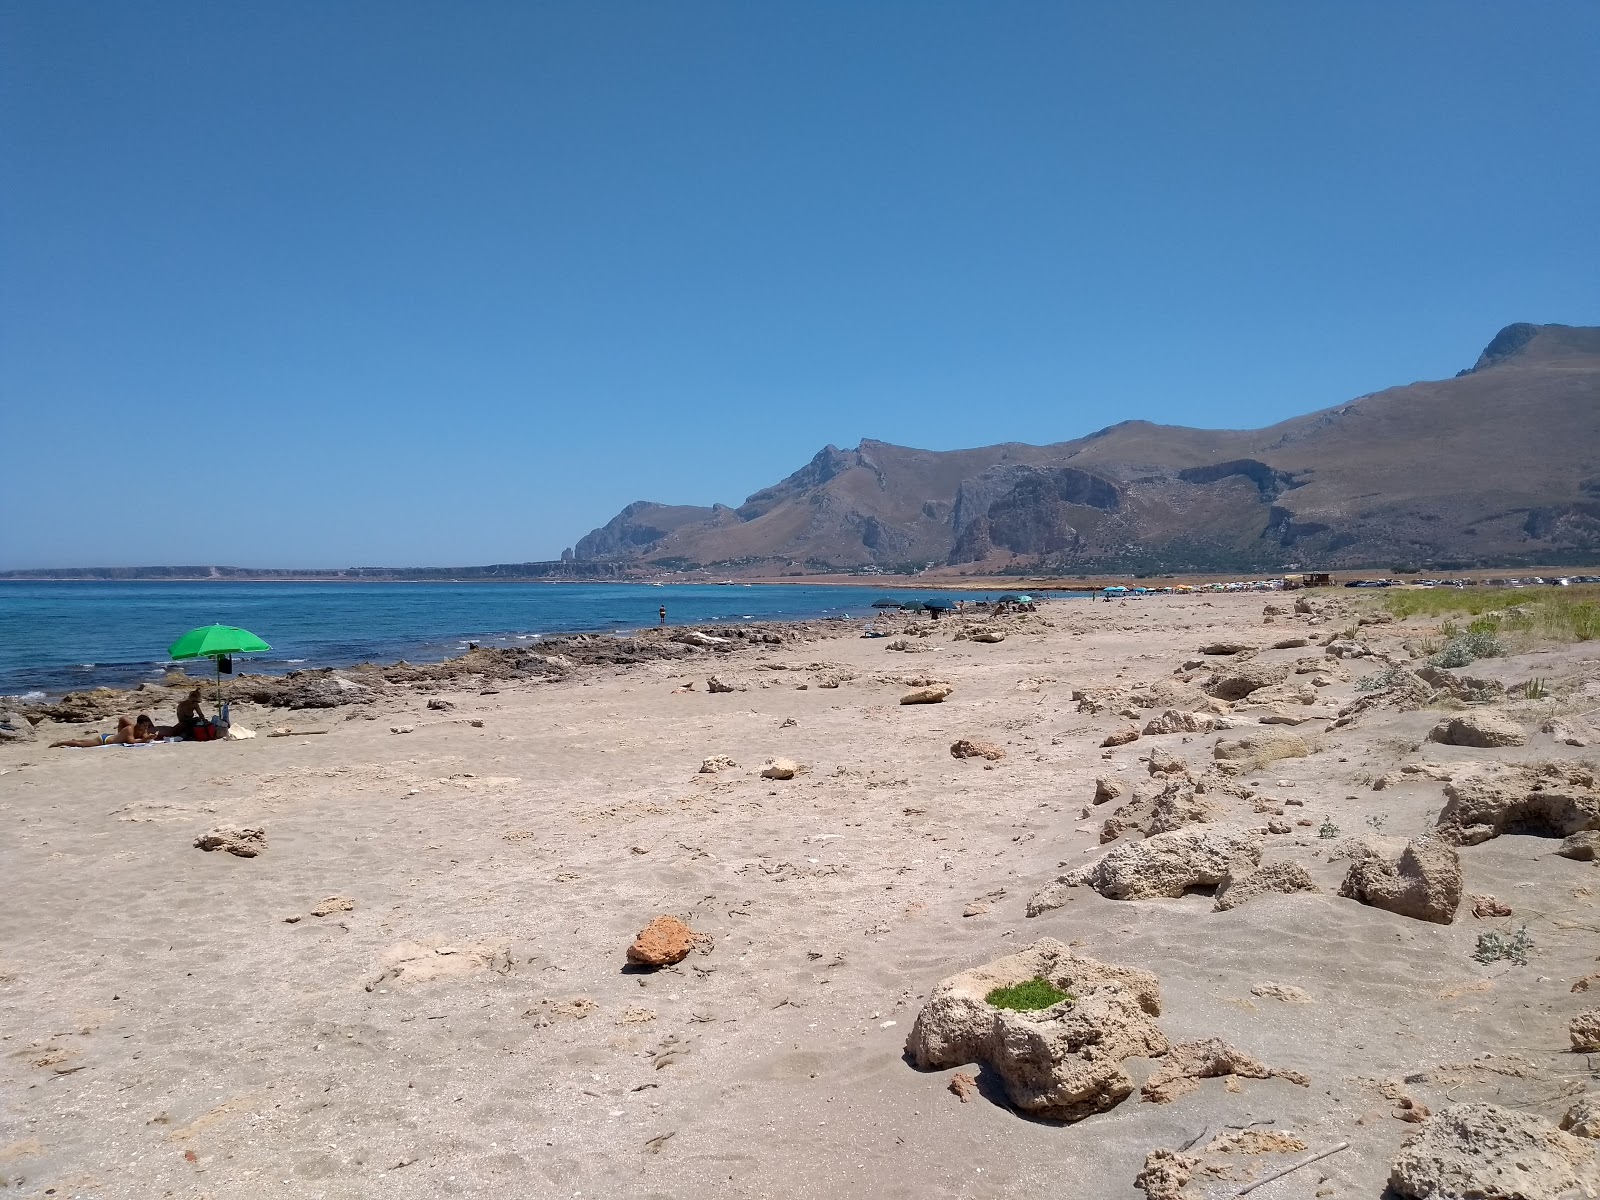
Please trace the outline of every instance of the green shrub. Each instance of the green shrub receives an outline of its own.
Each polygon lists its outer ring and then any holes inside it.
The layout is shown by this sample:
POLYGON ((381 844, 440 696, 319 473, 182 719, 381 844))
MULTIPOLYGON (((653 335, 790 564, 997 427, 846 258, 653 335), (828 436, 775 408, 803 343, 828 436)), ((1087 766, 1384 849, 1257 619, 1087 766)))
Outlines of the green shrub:
POLYGON ((1527 965, 1530 951, 1534 948, 1534 941, 1524 924, 1510 938, 1495 932, 1479 934, 1473 957, 1479 962, 1485 964, 1506 960, 1522 966, 1527 965))
POLYGON ((985 996, 986 1002, 995 1007, 1016 1011, 1031 1011, 1047 1008, 1064 1000, 1073 1000, 1071 996, 1041 977, 1035 977, 1017 985, 993 989, 985 996))
POLYGON ((1340 831, 1339 827, 1331 821, 1331 817, 1325 816, 1324 821, 1318 829, 1318 836, 1322 839, 1331 839, 1337 837, 1340 831))

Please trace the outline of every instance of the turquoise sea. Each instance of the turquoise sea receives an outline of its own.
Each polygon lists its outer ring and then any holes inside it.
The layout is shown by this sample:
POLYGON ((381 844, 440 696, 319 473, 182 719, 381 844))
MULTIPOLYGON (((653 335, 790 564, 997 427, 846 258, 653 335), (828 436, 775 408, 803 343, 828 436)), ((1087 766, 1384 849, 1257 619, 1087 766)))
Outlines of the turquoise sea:
MULTIPOLYGON (((582 631, 625 632, 657 624, 659 606, 666 605, 669 625, 872 615, 871 602, 884 596, 906 599, 957 595, 924 589, 786 585, 509 584, 340 584, 334 583, 0 582, 0 695, 61 692, 100 685, 125 686, 161 677, 168 663, 164 649, 190 628, 213 623, 241 626, 261 635, 274 650, 241 662, 240 670, 275 673, 302 667, 339 666, 364 661, 437 660, 463 652, 471 640, 487 646, 527 644, 546 634, 582 631)), ((982 598, 983 593, 962 592, 964 599, 982 598)))

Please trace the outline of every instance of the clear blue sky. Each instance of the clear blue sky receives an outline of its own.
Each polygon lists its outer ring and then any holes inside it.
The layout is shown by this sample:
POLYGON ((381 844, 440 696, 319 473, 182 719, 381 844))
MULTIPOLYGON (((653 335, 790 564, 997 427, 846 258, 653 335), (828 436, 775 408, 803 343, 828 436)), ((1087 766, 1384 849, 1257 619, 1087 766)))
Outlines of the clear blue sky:
POLYGON ((1126 418, 1223 427, 1258 426, 1398 383, 1454 374, 1508 321, 1600 324, 1600 3, 1293 3, 606 2, 140 3, 0 0, 0 566, 189 563, 260 565, 463 564, 551 557, 632 499, 731 504, 802 465, 820 446, 867 437, 932 448, 1071 438, 1126 418))

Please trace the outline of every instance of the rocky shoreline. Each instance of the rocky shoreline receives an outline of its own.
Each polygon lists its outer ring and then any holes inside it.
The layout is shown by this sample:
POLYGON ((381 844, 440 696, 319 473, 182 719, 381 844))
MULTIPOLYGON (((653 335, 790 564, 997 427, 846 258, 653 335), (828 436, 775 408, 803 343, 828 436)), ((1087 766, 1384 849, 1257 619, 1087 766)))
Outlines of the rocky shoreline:
MULTIPOLYGON (((264 708, 294 710, 339 708, 368 704, 414 692, 565 681, 589 669, 714 658, 760 647, 790 646, 856 633, 863 622, 847 618, 787 622, 753 622, 735 626, 707 625, 647 629, 628 636, 577 633, 541 638, 535 647, 480 647, 438 662, 413 664, 403 660, 387 665, 363 663, 347 667, 304 668, 279 675, 241 674, 225 678, 223 696, 232 703, 247 702, 264 708)), ((170 708, 195 686, 211 697, 213 676, 172 671, 160 682, 146 682, 128 690, 106 687, 67 692, 60 697, 5 706, 35 725, 47 720, 75 725, 138 711, 170 708)))

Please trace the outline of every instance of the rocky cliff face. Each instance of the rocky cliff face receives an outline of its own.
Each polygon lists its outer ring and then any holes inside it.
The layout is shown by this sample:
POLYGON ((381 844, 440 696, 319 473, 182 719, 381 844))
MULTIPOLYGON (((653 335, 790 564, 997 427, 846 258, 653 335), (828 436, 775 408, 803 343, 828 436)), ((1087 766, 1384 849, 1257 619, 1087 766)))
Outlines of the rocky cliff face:
POLYGON ((1077 440, 1046 446, 1012 444, 937 453, 866 440, 850 451, 828 445, 796 473, 731 509, 636 503, 578 542, 577 560, 714 565, 800 563, 816 568, 971 563, 995 570, 1015 563, 1047 569, 1264 569, 1304 564, 1557 562, 1600 553, 1600 329, 1517 324, 1497 333, 1474 366, 1454 379, 1396 388, 1258 431, 1212 431, 1129 421, 1077 440))

